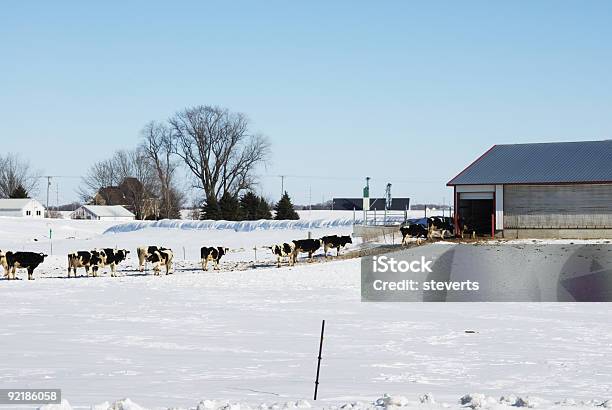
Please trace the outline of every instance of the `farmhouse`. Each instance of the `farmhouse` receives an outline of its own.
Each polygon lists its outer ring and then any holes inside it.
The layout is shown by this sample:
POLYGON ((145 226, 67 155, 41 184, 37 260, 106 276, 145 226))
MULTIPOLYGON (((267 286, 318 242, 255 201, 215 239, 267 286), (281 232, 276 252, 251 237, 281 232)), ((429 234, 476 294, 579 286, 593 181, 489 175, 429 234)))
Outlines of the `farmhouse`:
POLYGON ((29 198, 25 198, 23 199, 0 199, 0 216, 26 217, 27 218, 44 218, 45 214, 45 209, 43 205, 36 200, 29 198))
POLYGON ((446 184, 454 188, 455 214, 456 225, 461 221, 476 229, 477 233, 508 238, 612 238, 612 140, 599 141, 495 145, 446 184))
POLYGON ((103 220, 110 221, 130 221, 135 219, 135 215, 131 212, 122 206, 116 205, 109 206, 99 205, 83 205, 74 211, 70 216, 73 219, 103 220))

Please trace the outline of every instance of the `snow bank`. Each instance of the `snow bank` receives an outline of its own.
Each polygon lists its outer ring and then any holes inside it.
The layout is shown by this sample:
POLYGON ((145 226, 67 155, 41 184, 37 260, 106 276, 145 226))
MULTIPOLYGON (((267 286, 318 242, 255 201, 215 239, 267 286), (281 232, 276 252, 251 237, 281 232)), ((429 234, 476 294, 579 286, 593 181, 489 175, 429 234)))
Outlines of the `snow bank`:
POLYGON ((138 221, 115 225, 107 229, 103 234, 131 232, 149 228, 158 228, 188 230, 232 230, 238 232, 246 232, 260 230, 281 230, 294 229, 301 230, 327 228, 347 227, 353 225, 355 222, 360 223, 361 219, 354 220, 351 216, 350 218, 319 219, 309 220, 268 220, 246 221, 203 220, 199 221, 191 220, 170 220, 166 219, 157 221, 138 221))
MULTIPOLYGON (((503 396, 498 399, 479 393, 473 393, 462 396, 454 406, 447 403, 437 403, 429 392, 414 400, 410 400, 404 396, 385 394, 373 402, 357 401, 336 405, 326 403, 322 408, 333 410, 376 410, 445 409, 453 408, 464 409, 468 408, 482 410, 486 409, 497 410, 513 407, 518 408, 530 408, 553 409, 571 407, 576 409, 609 408, 612 400, 601 401, 597 400, 582 401, 578 403, 571 399, 567 399, 553 404, 540 398, 518 397, 514 395, 503 396)), ((205 400, 200 401, 196 407, 190 409, 201 410, 294 410, 309 409, 314 407, 307 401, 302 399, 295 401, 264 403, 255 406, 241 401, 205 400)), ((148 410, 127 398, 110 404, 106 402, 91 406, 91 410, 148 410)), ((48 405, 39 408, 39 410, 74 410, 67 401, 62 400, 62 404, 48 405)), ((321 408, 315 404, 314 408, 321 408)))
POLYGON ((71 406, 67 400, 63 399, 62 399, 60 404, 48 404, 38 408, 38 410, 73 410, 72 406, 71 406))

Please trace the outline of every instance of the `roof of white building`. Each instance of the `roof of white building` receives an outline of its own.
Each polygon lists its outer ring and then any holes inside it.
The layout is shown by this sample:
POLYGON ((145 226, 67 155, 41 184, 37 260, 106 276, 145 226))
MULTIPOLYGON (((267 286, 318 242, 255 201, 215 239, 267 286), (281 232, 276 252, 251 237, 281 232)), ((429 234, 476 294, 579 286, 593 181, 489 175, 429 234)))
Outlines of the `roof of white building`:
POLYGON ((25 208, 28 204, 32 202, 36 202, 37 204, 42 205, 34 199, 30 198, 25 198, 23 199, 0 199, 0 210, 20 210, 25 208))
POLYGON ((118 205, 111 206, 91 205, 83 205, 82 207, 98 217, 134 217, 135 215, 131 212, 122 206, 118 205))

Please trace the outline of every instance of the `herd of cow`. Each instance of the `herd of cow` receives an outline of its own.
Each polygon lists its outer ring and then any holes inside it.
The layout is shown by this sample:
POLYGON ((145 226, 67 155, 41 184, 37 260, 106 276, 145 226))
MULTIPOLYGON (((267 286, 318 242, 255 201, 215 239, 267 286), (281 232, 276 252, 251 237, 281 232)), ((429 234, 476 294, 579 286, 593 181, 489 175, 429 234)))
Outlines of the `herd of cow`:
MULTIPOLYGON (((311 262, 315 252, 322 248, 326 259, 330 249, 336 249, 339 256, 340 249, 353 242, 350 236, 329 235, 316 239, 302 239, 266 247, 277 257, 277 266, 280 267, 283 258, 287 258, 288 266, 294 266, 300 253, 307 253, 311 262)), ((98 276, 99 269, 109 266, 112 278, 116 276, 116 268, 118 264, 125 260, 130 252, 124 249, 105 248, 88 251, 79 251, 68 254, 68 278, 73 274, 76 278, 77 268, 83 268, 88 276, 98 276)), ((459 232, 455 232, 455 225, 452 217, 431 217, 416 223, 403 224, 400 228, 402 236, 402 245, 407 244, 407 238, 416 238, 418 243, 423 239, 458 237, 464 238, 465 233, 469 233, 471 237, 475 237, 475 232, 469 230, 466 224, 460 224, 459 232)), ((5 276, 9 279, 16 279, 16 269, 20 268, 28 270, 28 279, 33 279, 34 270, 42 263, 47 255, 43 253, 25 252, 0 251, 0 265, 4 268, 5 276)), ((171 274, 174 255, 171 249, 157 246, 147 246, 137 248, 137 254, 139 262, 139 270, 144 271, 146 262, 152 263, 154 275, 159 275, 161 270, 165 267, 165 274, 171 274)), ((209 262, 213 262, 215 270, 219 270, 219 263, 222 257, 230 251, 225 247, 202 247, 200 251, 202 269, 206 271, 209 262)))
MULTIPOLYGON (((105 248, 88 251, 79 251, 68 254, 68 277, 76 277, 78 268, 83 268, 87 276, 98 276, 99 269, 110 266, 111 276, 115 278, 117 265, 126 259, 130 251, 122 249, 105 248)), ((351 236, 342 236, 333 235, 325 236, 320 239, 304 239, 267 247, 276 256, 279 268, 282 257, 288 257, 291 267, 296 261, 299 253, 307 253, 311 261, 314 253, 320 248, 324 248, 326 258, 329 249, 336 249, 338 256, 341 248, 352 242, 351 236)), ((0 265, 4 268, 5 276, 9 279, 16 279, 16 268, 27 269, 28 279, 32 281, 34 271, 44 260, 47 255, 43 253, 25 252, 0 251, 0 265)), ((145 246, 137 248, 137 254, 139 262, 139 271, 144 271, 146 262, 152 263, 154 275, 159 275, 163 267, 166 275, 171 273, 174 255, 171 249, 158 246, 145 246)), ((219 263, 222 257, 230 251, 225 247, 202 247, 200 251, 202 268, 206 272, 209 262, 213 262, 215 270, 219 270, 219 263)))
POLYGON ((421 238, 430 239, 437 237, 443 239, 453 237, 459 237, 463 239, 467 233, 472 237, 470 238, 475 238, 476 232, 470 229, 464 221, 459 221, 459 228, 458 232, 455 232, 455 223, 453 217, 443 217, 437 216, 433 217, 430 217, 416 223, 411 223, 400 226, 400 231, 402 235, 402 245, 406 244, 408 238, 417 238, 417 244, 420 244, 421 238))
POLYGON ((340 253, 340 249, 353 242, 352 241, 351 237, 347 235, 343 236, 333 235, 324 236, 319 239, 306 239, 296 240, 286 243, 279 244, 268 247, 277 258, 277 266, 280 267, 283 258, 287 258, 289 266, 293 266, 296 262, 297 258, 300 253, 307 253, 310 261, 312 261, 314 253, 322 247, 324 251, 325 258, 327 258, 329 249, 336 249, 338 257, 340 253))

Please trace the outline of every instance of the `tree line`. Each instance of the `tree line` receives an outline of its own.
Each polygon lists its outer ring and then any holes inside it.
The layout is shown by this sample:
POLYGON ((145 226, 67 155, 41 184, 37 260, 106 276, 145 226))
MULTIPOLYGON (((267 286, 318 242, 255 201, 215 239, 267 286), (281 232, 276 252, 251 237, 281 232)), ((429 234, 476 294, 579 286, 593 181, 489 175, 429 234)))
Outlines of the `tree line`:
POLYGON ((266 165, 271 153, 269 139, 264 135, 253 131, 249 119, 243 113, 236 113, 221 107, 200 105, 182 109, 165 121, 152 121, 146 124, 141 131, 138 145, 133 149, 116 151, 110 158, 93 164, 83 179, 79 191, 82 201, 109 201, 113 195, 120 195, 133 211, 138 219, 180 218, 180 212, 188 197, 180 187, 178 171, 182 168, 187 171, 188 179, 200 193, 199 214, 200 219, 252 220, 272 218, 272 208, 278 219, 299 219, 287 193, 274 205, 256 193, 258 168, 266 165))

